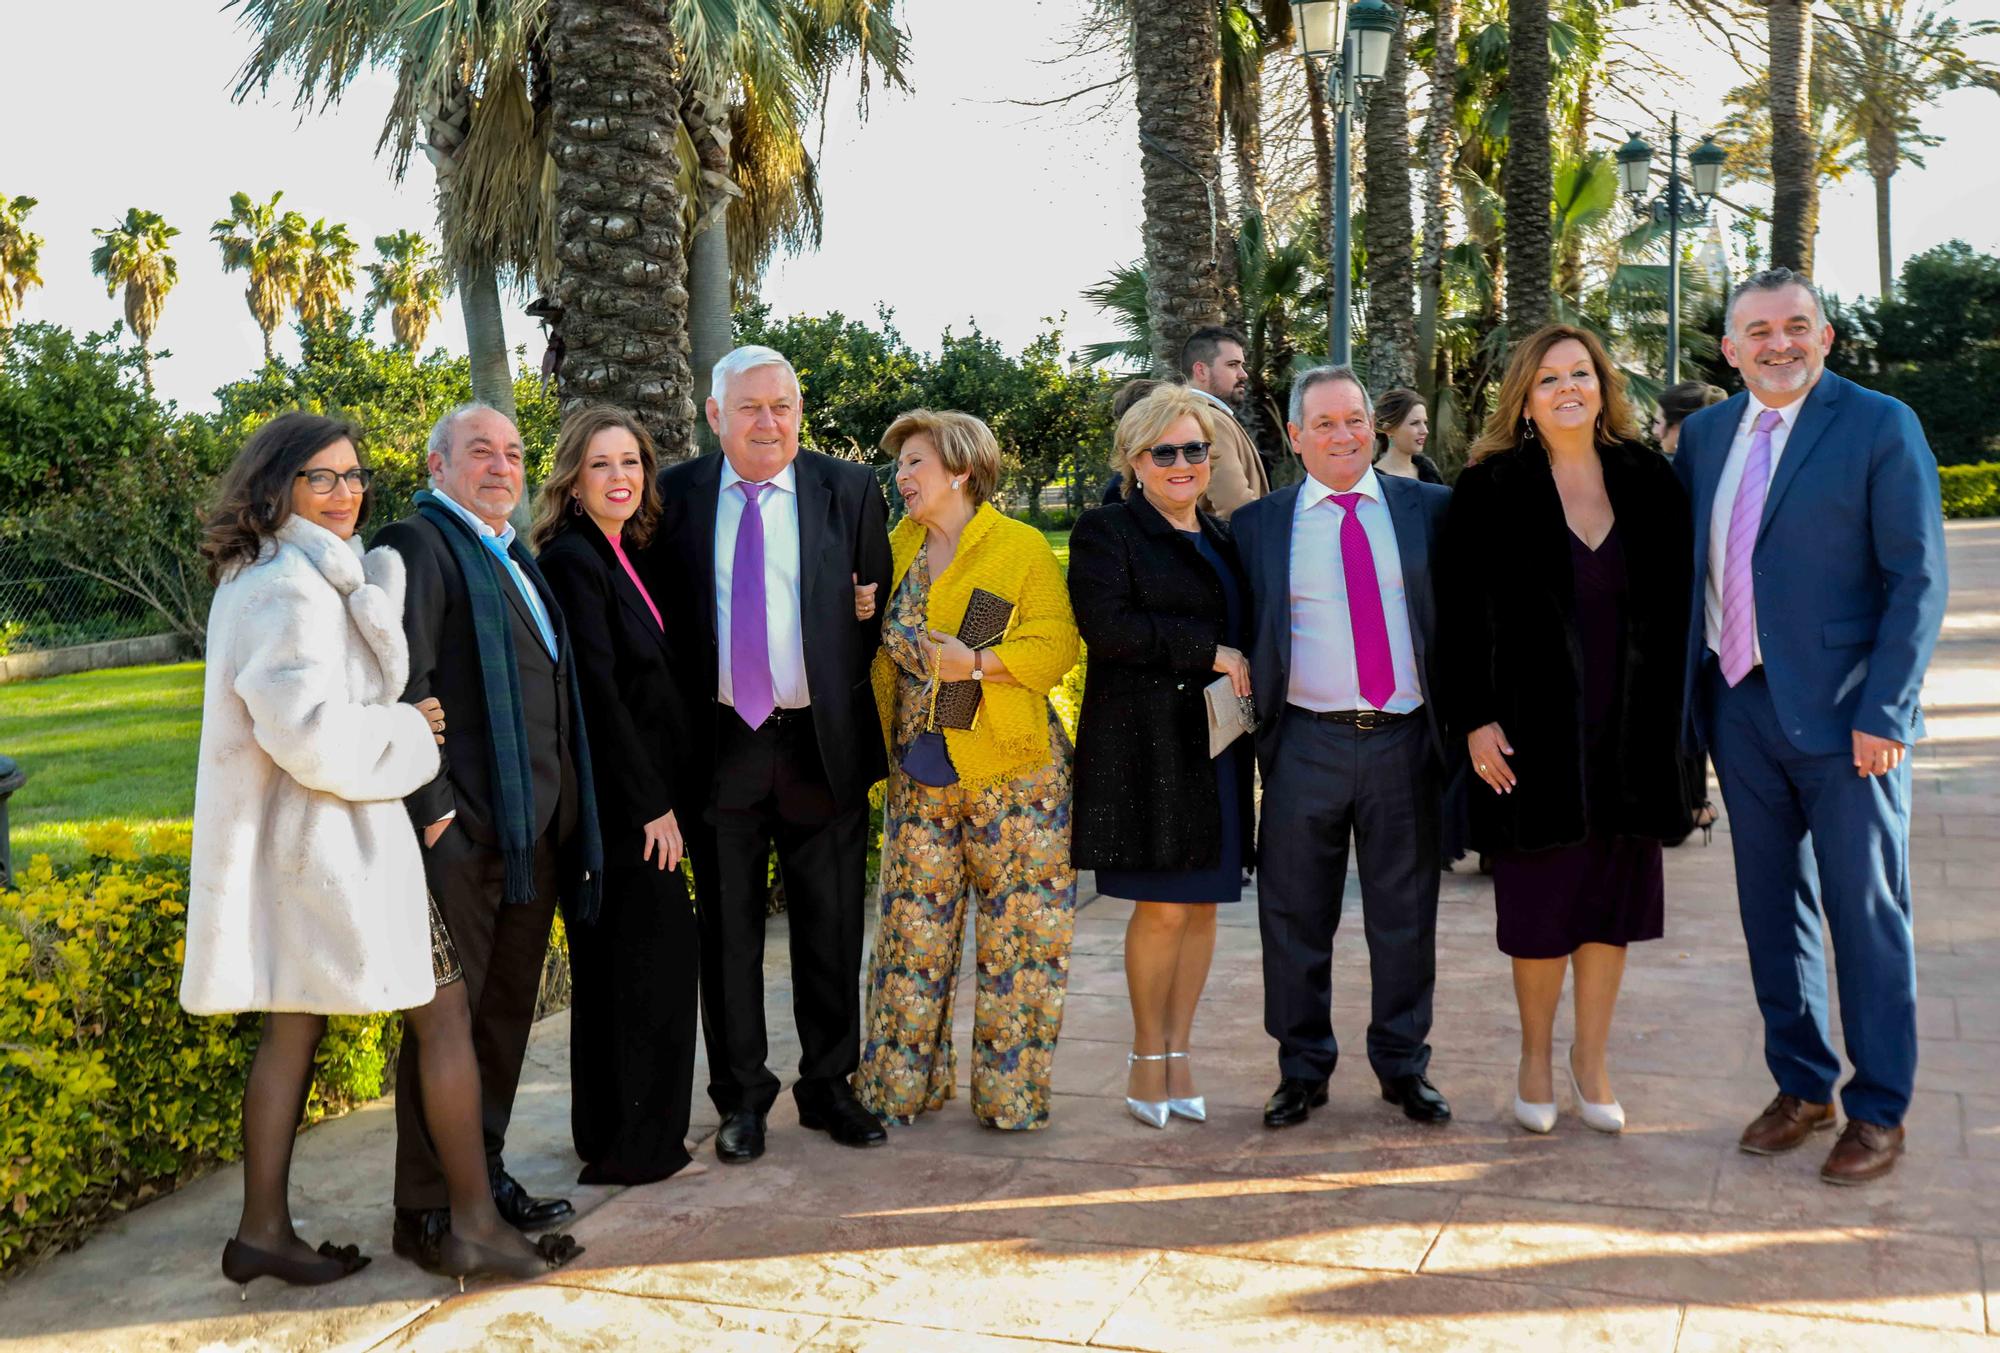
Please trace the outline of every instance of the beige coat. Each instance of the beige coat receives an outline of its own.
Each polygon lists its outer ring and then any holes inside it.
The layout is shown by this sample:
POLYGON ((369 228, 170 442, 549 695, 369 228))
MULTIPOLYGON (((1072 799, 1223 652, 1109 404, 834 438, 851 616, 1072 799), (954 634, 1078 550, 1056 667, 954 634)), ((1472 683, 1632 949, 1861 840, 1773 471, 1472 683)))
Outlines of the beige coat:
POLYGON ((1238 508, 1268 494, 1270 489, 1267 471, 1252 439, 1233 414, 1212 402, 1209 410, 1215 430, 1211 454, 1211 482, 1201 504, 1210 514, 1225 520, 1238 508))
POLYGON ((402 798, 436 776, 440 755, 423 714, 400 700, 409 669, 401 620, 406 576, 400 555, 382 548, 363 555, 361 546, 294 515, 280 528, 264 559, 234 572, 217 590, 210 614, 181 1003, 195 1015, 253 1010, 365 1014, 423 1005, 434 993, 422 858, 402 798))

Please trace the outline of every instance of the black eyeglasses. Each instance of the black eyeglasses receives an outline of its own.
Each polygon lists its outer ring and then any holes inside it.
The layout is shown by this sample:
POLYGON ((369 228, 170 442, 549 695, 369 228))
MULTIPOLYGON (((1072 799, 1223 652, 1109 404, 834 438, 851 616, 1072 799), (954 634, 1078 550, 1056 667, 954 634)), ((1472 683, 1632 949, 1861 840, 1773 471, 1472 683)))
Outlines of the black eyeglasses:
POLYGON ((332 492, 337 481, 344 479, 351 491, 357 495, 366 492, 373 479, 373 470, 366 468, 355 468, 343 473, 325 469, 301 470, 295 477, 305 479, 312 492, 318 495, 327 495, 332 492))
POLYGON ((1190 466, 1202 464, 1208 459, 1212 443, 1206 441, 1193 441, 1182 444, 1168 444, 1153 446, 1147 450, 1157 468, 1168 468, 1174 465, 1178 457, 1184 456, 1186 464, 1190 466))

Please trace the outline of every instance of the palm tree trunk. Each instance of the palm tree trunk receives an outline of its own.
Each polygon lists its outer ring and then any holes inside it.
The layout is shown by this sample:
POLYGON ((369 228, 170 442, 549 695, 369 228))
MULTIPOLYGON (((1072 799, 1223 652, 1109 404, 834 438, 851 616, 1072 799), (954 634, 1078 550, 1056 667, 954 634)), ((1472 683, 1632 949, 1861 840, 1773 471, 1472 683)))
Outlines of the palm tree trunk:
POLYGON ((1307 62, 1306 80, 1308 99, 1308 117, 1313 140, 1315 175, 1314 189, 1322 236, 1321 245, 1328 262, 1328 290, 1331 295, 1334 244, 1333 155, 1332 113, 1326 95, 1324 71, 1312 68, 1307 62))
POLYGON ((459 271, 458 290, 466 332, 474 399, 513 419, 516 415, 512 375, 505 340, 503 317, 496 268, 467 266, 459 271))
POLYGON ((1891 190, 1893 177, 1900 167, 1900 149, 1895 131, 1889 128, 1876 129, 1867 139, 1866 151, 1868 167, 1874 186, 1877 263, 1880 299, 1887 300, 1892 296, 1895 282, 1891 224, 1891 190))
POLYGON ((154 378, 151 354, 148 341, 142 337, 137 345, 145 391, 150 395, 154 392, 154 378))
POLYGON ((1222 319, 1222 229, 1225 206, 1220 194, 1218 17, 1214 4, 1172 0, 1137 0, 1133 13, 1133 59, 1141 152, 1150 338, 1155 371, 1164 374, 1176 370, 1182 345, 1194 330, 1222 319))
POLYGON ((1809 101, 1812 43, 1809 0, 1765 0, 1770 57, 1768 82, 1772 128, 1771 163, 1773 198, 1771 229, 1772 264, 1811 275, 1818 210, 1818 186, 1814 140, 1809 101))
POLYGON ((1425 129, 1424 205, 1421 249, 1417 273, 1419 300, 1416 339, 1417 381, 1427 406, 1436 407, 1436 335, 1441 302, 1450 169, 1455 160, 1456 125, 1453 105, 1457 78, 1457 29, 1459 0, 1436 0, 1435 49, 1429 73, 1430 103, 1425 129))
POLYGON ((267 366, 274 361, 273 333, 272 329, 260 327, 260 331, 262 338, 264 361, 267 366))
POLYGON ((688 323, 691 352, 692 399, 697 412, 692 422, 701 450, 714 449, 717 444, 700 410, 710 395, 712 366, 733 347, 732 278, 727 215, 738 189, 731 175, 731 132, 726 93, 696 89, 689 92, 681 110, 683 122, 694 144, 701 169, 701 199, 697 231, 688 248, 688 323))
POLYGON ((1509 337, 1515 342, 1549 322, 1552 311, 1551 135, 1549 113, 1549 14, 1541 0, 1508 0, 1510 118, 1508 144, 1502 179, 1506 218, 1505 225, 1509 337))
POLYGON ((645 423, 665 461, 692 453, 692 384, 687 355, 686 258, 683 239, 683 199, 671 150, 681 131, 676 48, 664 40, 671 6, 664 0, 557 0, 549 8, 548 52, 552 77, 551 150, 560 174, 556 191, 558 278, 555 288, 565 349, 558 394, 565 411, 589 399, 629 408, 645 423))
POLYGON ((1406 90, 1407 63, 1402 4, 1389 0, 1398 18, 1383 75, 1368 96, 1364 172, 1366 207, 1363 232, 1367 255, 1367 378, 1376 390, 1407 386, 1415 380, 1416 366, 1412 305, 1414 274, 1408 105, 1406 90))

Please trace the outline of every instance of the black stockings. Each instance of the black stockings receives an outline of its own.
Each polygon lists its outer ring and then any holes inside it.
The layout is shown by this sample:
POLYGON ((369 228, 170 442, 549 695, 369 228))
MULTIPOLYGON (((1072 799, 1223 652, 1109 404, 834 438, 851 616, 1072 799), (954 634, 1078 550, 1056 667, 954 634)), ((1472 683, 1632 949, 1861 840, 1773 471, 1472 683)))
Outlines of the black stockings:
POLYGON ((310 1087, 313 1057, 327 1021, 323 1015, 274 1012, 265 1016, 262 1033, 246 1084, 243 1114, 244 1162, 244 1203, 236 1239, 243 1243, 276 1255, 296 1251, 299 1258, 311 1258, 314 1250, 293 1232, 288 1203, 288 1178, 295 1138, 310 1087))

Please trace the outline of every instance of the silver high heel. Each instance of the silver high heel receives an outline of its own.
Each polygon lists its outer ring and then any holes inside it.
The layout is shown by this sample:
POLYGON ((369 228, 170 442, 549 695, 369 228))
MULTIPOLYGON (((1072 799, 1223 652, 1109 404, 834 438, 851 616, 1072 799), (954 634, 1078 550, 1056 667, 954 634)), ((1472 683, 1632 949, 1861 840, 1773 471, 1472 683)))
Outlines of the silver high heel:
POLYGON ((1573 1044, 1565 1058, 1581 1118, 1587 1126, 1597 1131, 1609 1134, 1621 1134, 1625 1126, 1625 1113, 1617 1100, 1602 1104, 1590 1102, 1584 1096, 1573 1064, 1573 1044))
MULTIPOLYGON (((1205 1096, 1191 1096, 1189 1097, 1170 1097, 1166 1102, 1169 1113, 1196 1122, 1206 1122, 1205 1096)), ((1189 1053, 1185 1051, 1165 1053, 1168 1059, 1189 1059, 1189 1053)))
MULTIPOLYGON (((1126 1106, 1133 1117, 1153 1128, 1162 1129, 1166 1126, 1170 1113, 1170 1101, 1147 1101, 1136 1099, 1128 1095, 1125 1099, 1126 1106)), ((1139 1062, 1164 1061, 1174 1054, 1167 1053, 1143 1055, 1128 1051, 1128 1068, 1139 1062)))

